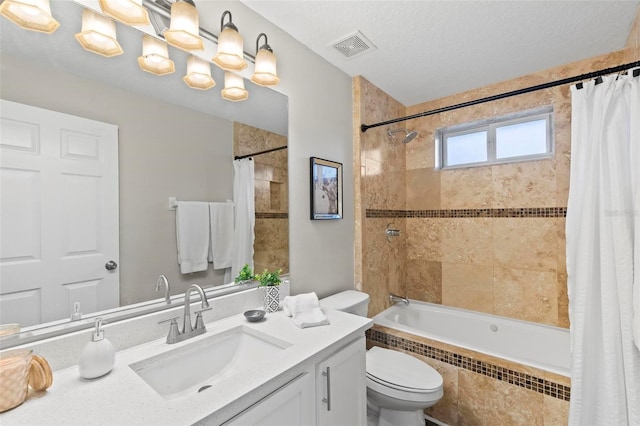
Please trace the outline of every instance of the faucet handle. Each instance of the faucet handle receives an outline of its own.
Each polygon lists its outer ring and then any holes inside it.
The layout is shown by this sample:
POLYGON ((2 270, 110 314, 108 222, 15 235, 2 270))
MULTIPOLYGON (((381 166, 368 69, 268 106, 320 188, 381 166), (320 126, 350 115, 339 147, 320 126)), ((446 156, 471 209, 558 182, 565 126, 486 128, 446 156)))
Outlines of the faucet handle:
POLYGON ((174 343, 176 342, 178 337, 180 334, 177 322, 178 316, 163 320, 158 322, 158 325, 159 324, 171 321, 170 322, 170 327, 169 332, 167 336, 166 342, 169 344, 174 343))
POLYGON ((206 328, 205 327, 204 321, 202 316, 202 312, 211 310, 212 309, 210 306, 209 308, 203 309, 195 312, 196 314, 195 330, 202 329, 206 328))

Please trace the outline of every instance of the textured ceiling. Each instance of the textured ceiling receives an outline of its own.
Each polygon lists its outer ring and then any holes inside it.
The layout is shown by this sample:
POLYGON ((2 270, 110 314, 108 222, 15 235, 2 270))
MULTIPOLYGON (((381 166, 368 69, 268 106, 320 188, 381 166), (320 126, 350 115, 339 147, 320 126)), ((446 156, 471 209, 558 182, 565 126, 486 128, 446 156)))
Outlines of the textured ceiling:
MULTIPOLYGON (((625 44, 640 1, 360 1, 242 0, 250 7, 349 75, 361 75, 405 105, 412 105, 621 49, 625 44), (361 31, 378 49, 348 59, 329 46, 357 30, 361 31)), ((209 2, 201 1, 198 6, 202 14, 209 2)))

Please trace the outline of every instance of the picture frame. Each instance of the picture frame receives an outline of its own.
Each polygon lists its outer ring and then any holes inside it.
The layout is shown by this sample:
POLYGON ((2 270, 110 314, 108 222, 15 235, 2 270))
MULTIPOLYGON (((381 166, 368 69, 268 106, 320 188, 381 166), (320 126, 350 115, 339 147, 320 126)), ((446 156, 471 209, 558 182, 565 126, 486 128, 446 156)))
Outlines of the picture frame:
POLYGON ((343 194, 342 163, 327 160, 315 157, 310 157, 310 220, 323 220, 342 219, 343 215, 343 194))

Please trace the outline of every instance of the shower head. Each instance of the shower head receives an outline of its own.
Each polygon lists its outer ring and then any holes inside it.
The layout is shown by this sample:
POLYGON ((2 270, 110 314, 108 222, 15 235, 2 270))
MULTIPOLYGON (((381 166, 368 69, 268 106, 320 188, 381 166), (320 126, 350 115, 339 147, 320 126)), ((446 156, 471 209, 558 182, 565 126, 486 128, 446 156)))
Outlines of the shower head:
POLYGON ((394 130, 388 129, 387 133, 390 138, 394 133, 403 132, 405 133, 405 138, 404 136, 403 143, 406 143, 405 144, 411 141, 418 135, 417 131, 409 131, 406 129, 396 129, 394 130))

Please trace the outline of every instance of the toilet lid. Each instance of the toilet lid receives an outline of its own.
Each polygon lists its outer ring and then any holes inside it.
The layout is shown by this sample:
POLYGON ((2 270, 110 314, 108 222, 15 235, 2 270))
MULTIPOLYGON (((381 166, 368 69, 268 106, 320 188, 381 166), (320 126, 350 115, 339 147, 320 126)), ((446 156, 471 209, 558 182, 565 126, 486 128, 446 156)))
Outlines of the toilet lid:
POLYGON ((411 392, 431 392, 442 387, 443 383, 442 377, 437 371, 427 364, 416 358, 407 354, 401 352, 374 346, 366 352, 366 365, 367 375, 370 379, 389 387, 403 390, 411 392))

